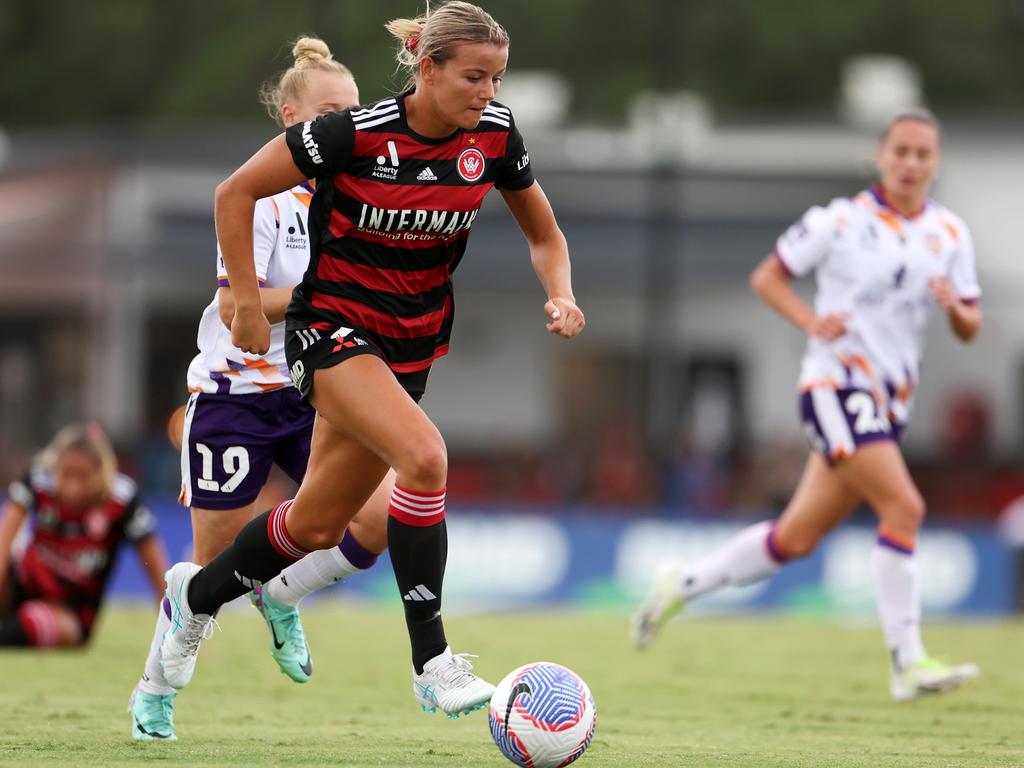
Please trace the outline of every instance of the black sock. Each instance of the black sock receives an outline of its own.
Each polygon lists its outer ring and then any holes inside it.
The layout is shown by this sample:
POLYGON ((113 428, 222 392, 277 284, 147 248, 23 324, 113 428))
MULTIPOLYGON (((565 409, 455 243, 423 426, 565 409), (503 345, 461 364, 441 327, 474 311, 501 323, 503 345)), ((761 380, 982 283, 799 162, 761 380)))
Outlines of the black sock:
POLYGON ((30 639, 16 612, 11 613, 0 615, 0 646, 25 646, 30 644, 30 639))
POLYGON ((447 536, 445 520, 426 527, 408 525, 389 515, 388 524, 388 546, 396 579, 403 602, 412 651, 413 664, 417 674, 422 673, 423 664, 443 652, 447 644, 440 612, 442 587, 447 555, 447 536))
POLYGON ((268 581, 305 554, 289 537, 283 527, 284 512, 287 508, 284 504, 255 518, 246 525, 228 547, 191 580, 188 591, 189 608, 196 614, 213 614, 225 603, 268 581), (275 528, 269 521, 273 515, 278 524, 275 528), (271 539, 271 529, 275 530, 275 541, 271 539), (282 548, 290 554, 284 555, 282 548))

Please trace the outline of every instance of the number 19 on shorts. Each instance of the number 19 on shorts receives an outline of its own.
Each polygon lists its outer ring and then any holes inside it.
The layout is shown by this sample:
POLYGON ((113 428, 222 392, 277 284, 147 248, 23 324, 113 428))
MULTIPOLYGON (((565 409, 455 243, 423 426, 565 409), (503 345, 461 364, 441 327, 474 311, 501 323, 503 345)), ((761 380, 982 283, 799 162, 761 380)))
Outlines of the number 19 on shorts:
POLYGON ((203 490, 213 492, 230 493, 236 490, 248 474, 250 469, 249 451, 243 446, 228 446, 219 457, 224 473, 229 477, 222 483, 218 483, 214 478, 214 469, 215 453, 205 444, 197 442, 193 444, 201 459, 201 475, 197 480, 197 486, 203 490))

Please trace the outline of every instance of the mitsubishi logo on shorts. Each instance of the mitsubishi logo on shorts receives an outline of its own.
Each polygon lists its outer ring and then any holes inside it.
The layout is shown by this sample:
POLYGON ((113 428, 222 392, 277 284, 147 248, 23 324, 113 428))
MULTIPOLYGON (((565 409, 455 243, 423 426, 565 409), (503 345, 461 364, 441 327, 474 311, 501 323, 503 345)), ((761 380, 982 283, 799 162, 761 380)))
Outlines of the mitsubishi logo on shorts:
POLYGON ((331 352, 337 352, 343 349, 367 345, 367 342, 354 334, 353 329, 345 327, 339 327, 331 336, 337 343, 331 352))

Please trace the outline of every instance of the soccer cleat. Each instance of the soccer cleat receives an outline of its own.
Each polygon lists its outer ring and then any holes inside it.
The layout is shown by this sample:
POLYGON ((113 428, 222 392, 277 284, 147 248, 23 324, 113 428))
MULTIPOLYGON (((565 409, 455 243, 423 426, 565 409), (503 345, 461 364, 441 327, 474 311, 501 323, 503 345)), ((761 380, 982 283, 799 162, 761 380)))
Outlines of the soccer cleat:
POLYGON ((443 652, 424 664, 422 675, 413 672, 413 692, 423 711, 434 713, 440 708, 450 719, 487 707, 495 687, 473 674, 470 658, 476 658, 470 654, 452 654, 449 646, 443 652))
POLYGON ((304 683, 310 679, 312 672, 312 666, 310 650, 306 640, 297 607, 285 605, 273 600, 269 594, 262 586, 257 586, 249 594, 249 599, 265 619, 271 634, 271 654, 279 666, 280 671, 297 683, 304 683))
POLYGON ((173 692, 166 695, 157 695, 149 694, 136 687, 132 693, 129 704, 129 711, 132 716, 132 738, 136 740, 177 740, 173 722, 173 700, 177 694, 173 692))
POLYGON ((194 673, 199 645, 203 639, 209 639, 216 623, 212 616, 205 614, 193 614, 188 604, 188 586, 192 578, 202 570, 200 566, 187 562, 179 562, 165 573, 166 587, 165 594, 171 605, 171 625, 165 633, 160 648, 160 663, 167 683, 177 690, 188 685, 194 673))
POLYGON ((926 657, 902 669, 893 669, 890 684, 890 693, 895 701, 900 702, 913 700, 923 696, 951 691, 977 676, 979 672, 977 665, 971 663, 956 665, 950 665, 934 658, 926 657))
POLYGON ((679 585, 682 578, 681 565, 668 564, 661 567, 652 583, 647 596, 632 618, 631 631, 633 642, 640 651, 649 647, 665 624, 685 607, 685 601, 679 596, 679 585))

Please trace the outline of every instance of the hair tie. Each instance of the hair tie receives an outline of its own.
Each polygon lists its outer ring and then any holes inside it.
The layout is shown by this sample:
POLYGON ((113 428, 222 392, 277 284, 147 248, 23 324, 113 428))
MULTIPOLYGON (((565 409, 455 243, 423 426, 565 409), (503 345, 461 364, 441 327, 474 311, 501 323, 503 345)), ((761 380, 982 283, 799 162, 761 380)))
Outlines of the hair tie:
POLYGON ((404 44, 405 48, 409 51, 414 54, 416 53, 419 41, 419 35, 413 35, 406 38, 404 44))

